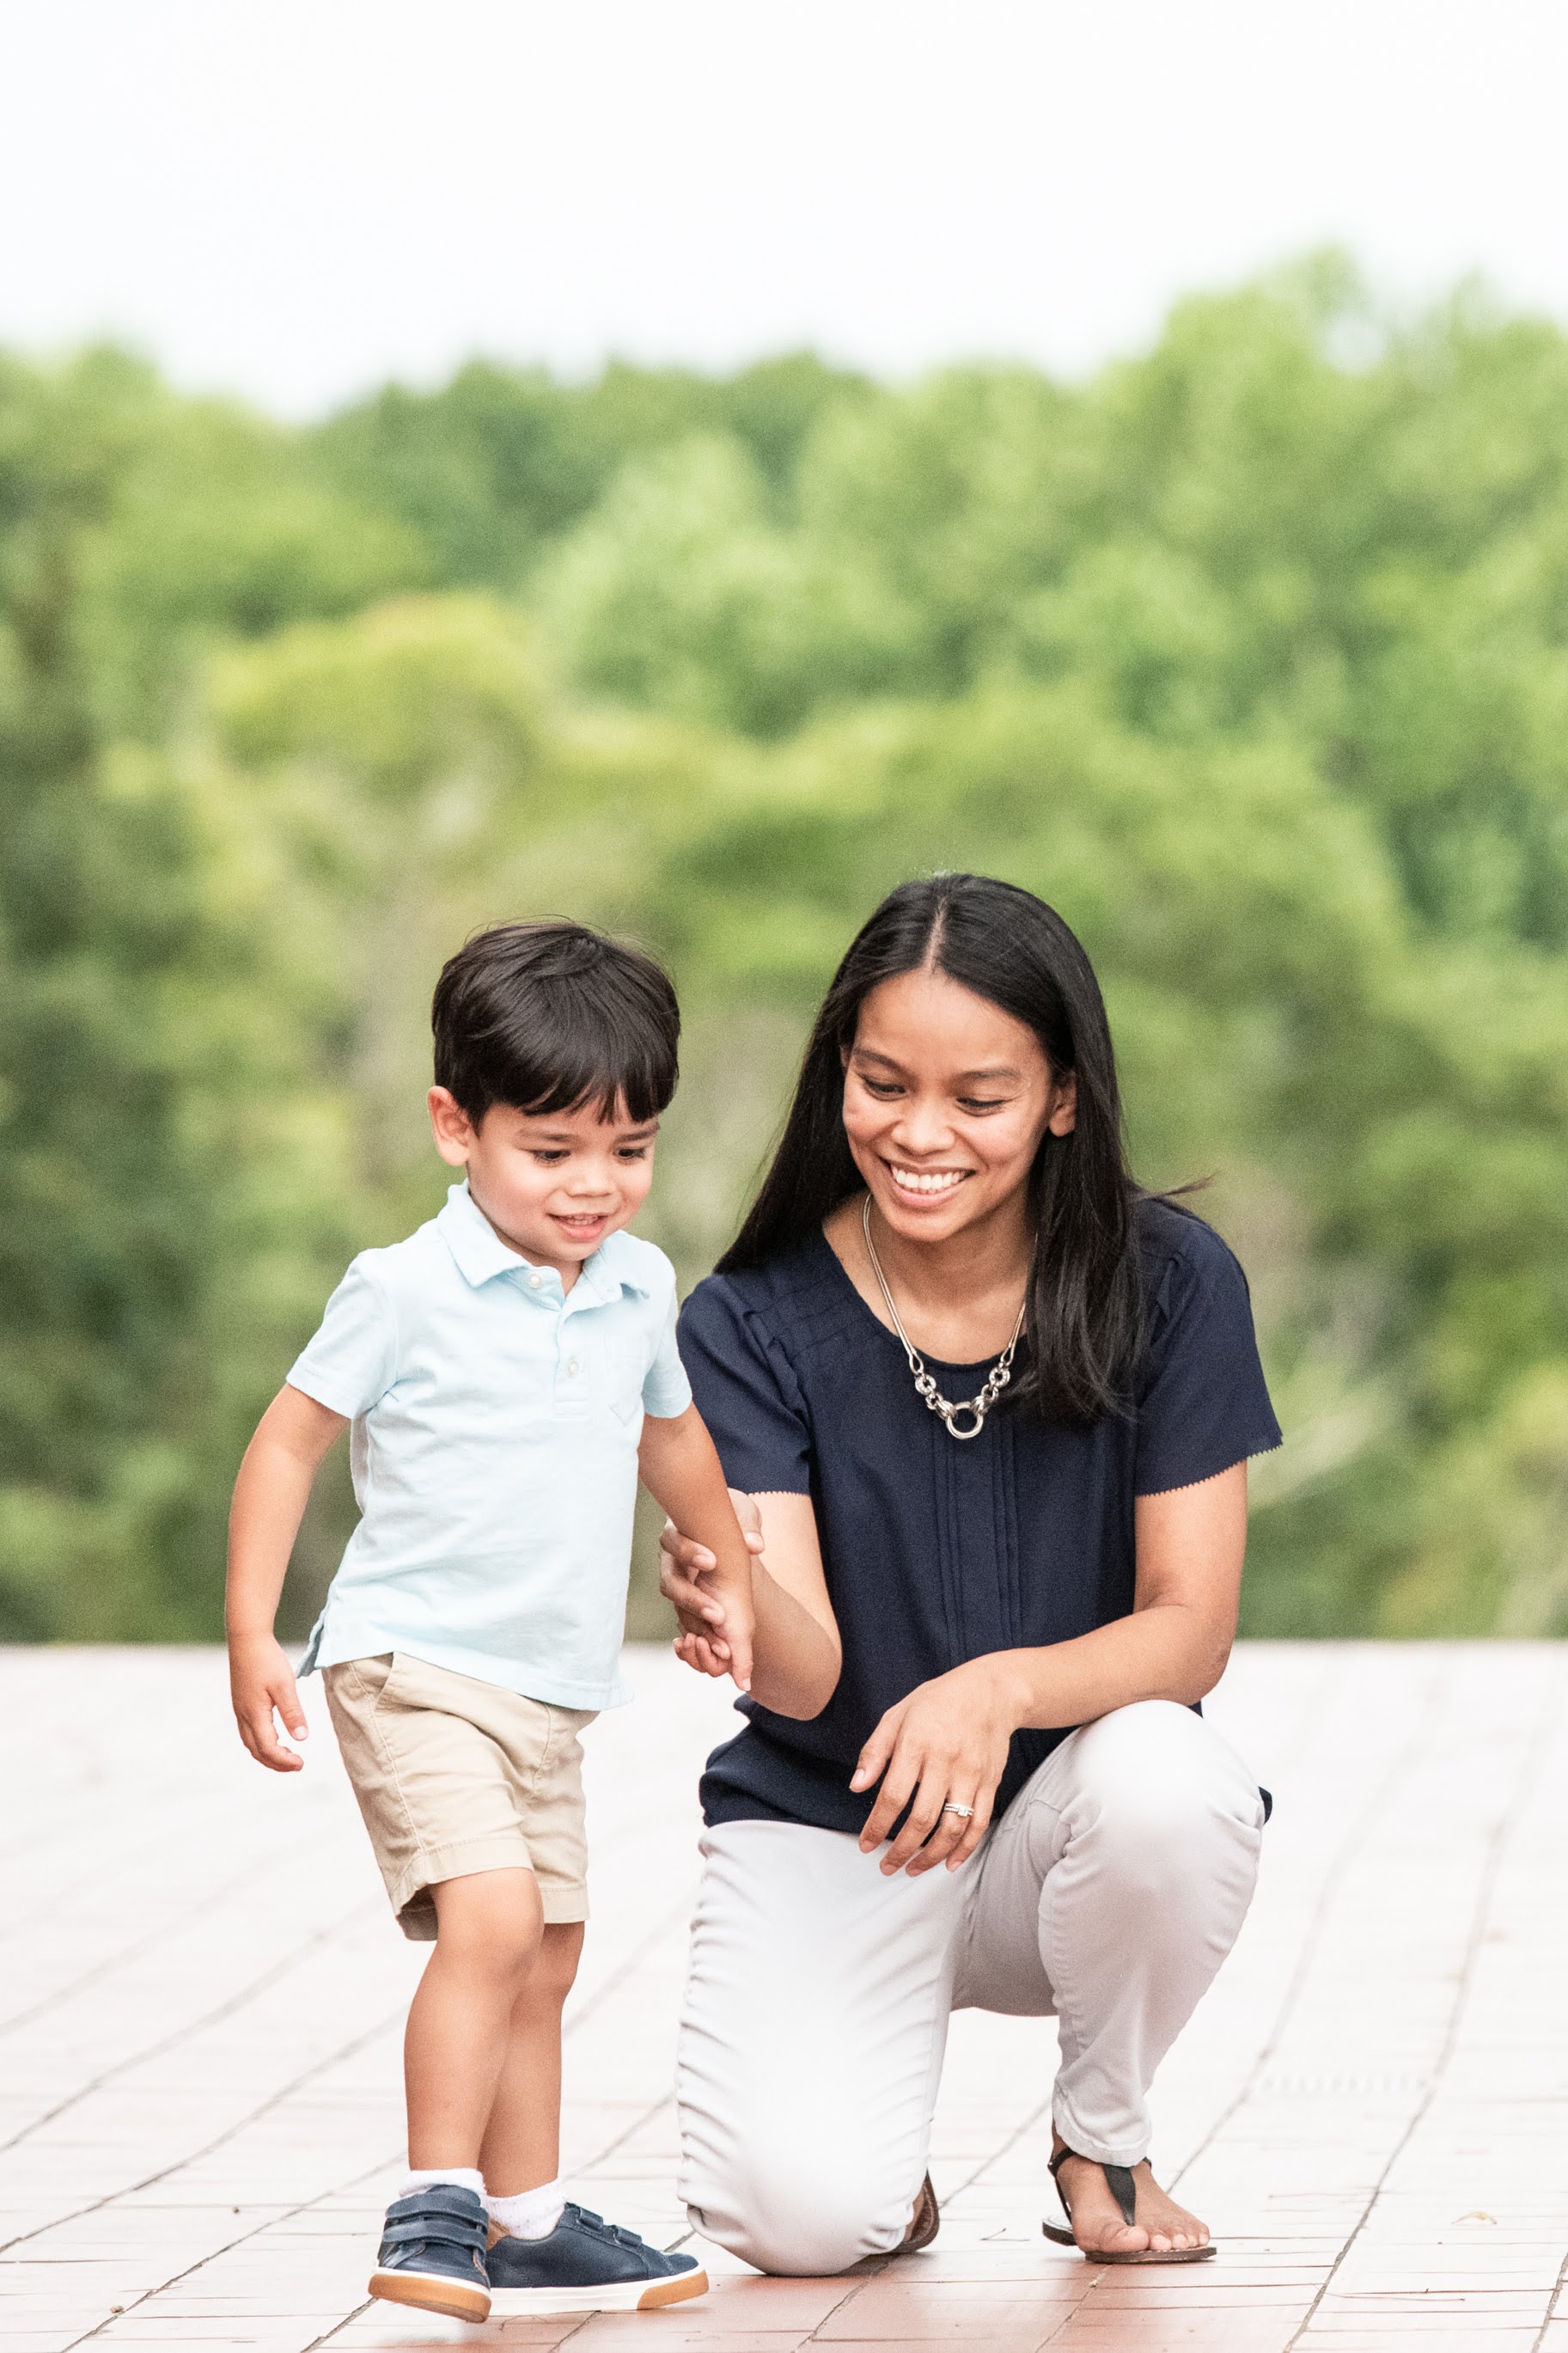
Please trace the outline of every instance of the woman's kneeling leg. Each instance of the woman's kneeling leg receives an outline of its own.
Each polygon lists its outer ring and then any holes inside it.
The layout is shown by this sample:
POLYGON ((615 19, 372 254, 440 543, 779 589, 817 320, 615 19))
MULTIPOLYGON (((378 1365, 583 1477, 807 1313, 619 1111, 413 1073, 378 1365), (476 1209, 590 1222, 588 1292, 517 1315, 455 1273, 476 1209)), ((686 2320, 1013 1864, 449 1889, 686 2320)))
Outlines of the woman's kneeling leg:
POLYGON ((1131 2166, 1146 2156, 1151 2133, 1146 2094, 1158 2065, 1232 1947, 1252 1896, 1261 1838, 1262 1805, 1256 1785, 1238 1757, 1202 1718, 1172 1702, 1143 1702, 1118 1710, 1073 1734, 1045 1761, 1012 1806, 984 1856, 969 1926, 963 2000, 1008 2010, 1055 2009, 1059 2021, 1060 2060, 1053 2105, 1058 2131, 1073 2150, 1102 2161, 1131 2166))
POLYGON ((958 1875, 886 1879, 852 1837, 790 1824, 745 1820, 709 1831, 681 2027, 678 2082, 682 2142, 681 2193, 699 2231, 765 2272, 801 2275, 835 2274, 868 2255, 890 2252, 902 2240, 924 2172, 951 2000, 952 1944, 962 1900, 958 1875))

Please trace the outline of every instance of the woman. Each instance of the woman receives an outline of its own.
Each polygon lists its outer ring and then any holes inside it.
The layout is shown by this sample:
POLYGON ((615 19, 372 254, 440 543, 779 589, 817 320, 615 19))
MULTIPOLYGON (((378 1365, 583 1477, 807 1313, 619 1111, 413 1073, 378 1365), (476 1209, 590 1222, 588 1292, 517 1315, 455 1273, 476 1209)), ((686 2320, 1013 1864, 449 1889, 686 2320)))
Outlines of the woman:
MULTIPOLYGON (((699 2229, 767 2272, 818 2274, 931 2240, 938 2219, 925 2163, 949 2010, 963 2006, 1059 2020, 1053 2169, 1067 2221, 1046 2229, 1100 2262, 1194 2261, 1213 2252, 1206 2227, 1162 2191, 1147 2166, 1149 2080, 1235 1940, 1253 1888, 1265 1804, 1245 1768, 1194 1709, 1221 1675, 1234 1634, 1245 1539, 1247 1458, 1279 1443, 1239 1266, 1210 1228, 1172 1202, 1139 1194, 1126 1169, 1110 1036, 1093 970, 1062 919, 1028 892, 981 876, 942 875, 893 891, 851 944, 818 1017, 777 1155, 737 1242, 686 1304, 679 1336, 698 1401, 761 1545, 749 1724, 710 1757, 702 1785, 705 1865, 680 2037, 683 2191, 699 2229)), ((722 1614, 703 1584, 709 1556, 668 1531, 663 1569, 688 1664, 724 1672, 722 1614)))

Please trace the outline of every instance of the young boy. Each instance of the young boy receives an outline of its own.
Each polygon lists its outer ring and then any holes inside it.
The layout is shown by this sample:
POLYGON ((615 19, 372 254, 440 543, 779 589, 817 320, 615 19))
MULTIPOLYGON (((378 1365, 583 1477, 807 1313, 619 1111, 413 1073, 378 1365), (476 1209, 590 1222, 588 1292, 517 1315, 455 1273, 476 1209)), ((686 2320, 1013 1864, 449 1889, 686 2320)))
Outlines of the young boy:
POLYGON ((306 1733, 294 1678, 271 1628, 289 1558, 317 1468, 346 1427, 361 1515, 312 1635, 302 1671, 321 1670, 345 1763, 404 1934, 436 1945, 409 2011, 405 2054, 410 2174, 388 2213, 371 2294, 468 2321, 505 2311, 648 2308, 704 2293, 703 2270, 564 2200, 559 2174, 560 2025, 588 1913, 579 1735, 597 1710, 628 1697, 618 1674, 636 1482, 718 1557, 733 1676, 750 1681, 750 1558, 676 1350, 674 1271, 659 1250, 625 1230, 649 1191, 658 1122, 676 1086, 679 1008, 665 973, 639 953, 574 923, 501 925, 472 940, 443 970, 434 998, 435 1080, 427 1100, 437 1151, 463 1176, 438 1216, 402 1243, 356 1257, 247 1449, 234 1493, 227 1607, 233 1700, 242 1740, 259 1763, 286 1773, 303 1762, 276 1732, 306 1733))

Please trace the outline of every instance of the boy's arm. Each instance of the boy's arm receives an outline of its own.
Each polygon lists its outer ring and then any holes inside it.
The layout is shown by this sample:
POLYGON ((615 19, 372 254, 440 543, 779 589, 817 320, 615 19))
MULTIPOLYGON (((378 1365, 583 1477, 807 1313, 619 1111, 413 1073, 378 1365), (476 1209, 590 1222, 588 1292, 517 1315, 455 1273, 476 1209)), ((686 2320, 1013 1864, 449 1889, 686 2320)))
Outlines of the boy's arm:
POLYGON ((274 1724, 274 1709, 295 1739, 306 1737, 307 1728, 291 1667, 272 1630, 292 1547, 319 1466, 348 1420, 299 1390, 284 1386, 267 1410, 242 1461, 231 1504, 226 1609, 232 1698, 241 1738, 251 1756, 275 1771, 299 1770, 303 1760, 279 1739, 274 1724))
POLYGON ((716 1448, 695 1406, 688 1406, 681 1414, 668 1418, 645 1416, 638 1454, 641 1481, 675 1525, 712 1553, 716 1566, 710 1583, 722 1606, 730 1670, 739 1689, 750 1690, 753 1609, 751 1555, 734 1512, 716 1448))

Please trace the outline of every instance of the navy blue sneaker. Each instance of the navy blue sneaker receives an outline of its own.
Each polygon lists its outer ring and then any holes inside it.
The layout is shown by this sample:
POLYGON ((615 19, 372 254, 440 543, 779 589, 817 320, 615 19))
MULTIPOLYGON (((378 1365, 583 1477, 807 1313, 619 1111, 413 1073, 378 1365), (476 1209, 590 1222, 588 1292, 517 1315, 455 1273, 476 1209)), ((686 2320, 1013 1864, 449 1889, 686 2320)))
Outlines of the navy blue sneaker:
POLYGON ((376 2268, 368 2284, 371 2296, 466 2321, 483 2322, 489 2316, 491 2305, 485 2257, 489 2223, 483 2201, 475 2192, 455 2184, 440 2184, 397 2200, 388 2208, 376 2268))
POLYGON ((525 2240, 505 2234, 493 2237, 487 2254, 492 2313, 498 2319, 540 2313, 647 2310, 703 2295, 710 2284, 705 2272, 693 2257, 660 2252, 632 2232, 607 2222, 598 2214, 568 2202, 554 2231, 541 2240, 525 2240))

